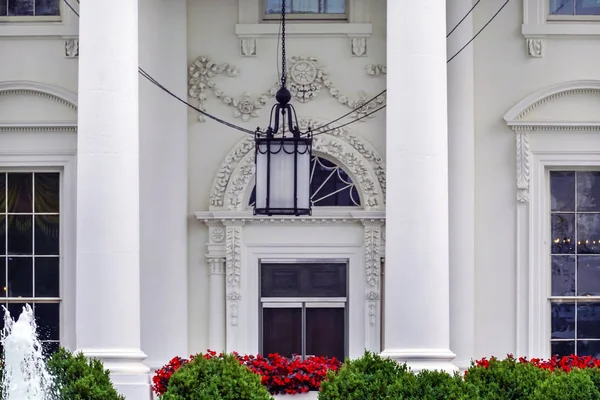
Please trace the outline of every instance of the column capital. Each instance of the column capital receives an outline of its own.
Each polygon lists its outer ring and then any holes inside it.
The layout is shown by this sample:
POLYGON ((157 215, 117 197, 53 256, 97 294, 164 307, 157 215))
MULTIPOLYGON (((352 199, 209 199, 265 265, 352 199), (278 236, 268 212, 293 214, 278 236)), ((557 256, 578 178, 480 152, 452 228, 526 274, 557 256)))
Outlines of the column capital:
POLYGON ((225 257, 219 257, 207 256, 207 261, 209 269, 209 275, 225 275, 225 261, 226 261, 225 257))

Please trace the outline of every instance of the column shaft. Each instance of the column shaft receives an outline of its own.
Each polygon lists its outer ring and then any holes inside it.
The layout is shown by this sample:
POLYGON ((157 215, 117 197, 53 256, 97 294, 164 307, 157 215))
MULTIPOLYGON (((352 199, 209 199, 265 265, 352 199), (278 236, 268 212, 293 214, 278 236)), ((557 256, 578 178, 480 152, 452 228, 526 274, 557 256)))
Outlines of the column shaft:
POLYGON ((209 274, 209 290, 210 294, 209 309, 209 348, 217 352, 224 352, 226 348, 225 343, 226 310, 225 309, 226 298, 225 287, 225 258, 208 258, 209 274))
POLYGON ((145 356, 140 347, 139 190, 138 49, 138 0, 106 0, 99 2, 86 0, 80 4, 80 35, 78 135, 77 210, 77 286, 76 337, 78 350, 104 361, 118 390, 129 400, 150 399, 148 368, 142 362, 145 356))
POLYGON ((385 347, 383 355, 407 363, 413 370, 430 369, 455 370, 452 360, 455 356, 449 349, 449 275, 448 220, 448 152, 447 119, 446 40, 446 2, 442 0, 423 0, 410 2, 388 1, 387 24, 387 56, 388 60, 387 85, 386 163, 387 167, 386 270, 385 347))
MULTIPOLYGON (((475 331, 475 219, 475 176, 474 107, 474 70, 473 45, 471 44, 460 53, 448 66, 448 106, 449 172, 450 292, 450 348, 457 356, 455 363, 461 370, 469 367, 471 359, 474 355, 475 331)), ((453 55, 473 37, 473 21, 471 13, 461 24, 448 39, 447 47, 449 56, 453 55)), ((452 29, 467 13, 473 5, 473 0, 454 0, 447 2, 447 14, 448 30, 452 29)))

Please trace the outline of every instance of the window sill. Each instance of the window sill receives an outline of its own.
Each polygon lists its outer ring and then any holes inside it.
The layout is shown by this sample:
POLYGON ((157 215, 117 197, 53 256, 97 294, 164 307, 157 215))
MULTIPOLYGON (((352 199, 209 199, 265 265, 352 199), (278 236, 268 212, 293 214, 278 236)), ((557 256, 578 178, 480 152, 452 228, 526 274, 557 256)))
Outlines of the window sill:
POLYGON ((0 22, 0 37, 73 37, 78 35, 77 26, 66 24, 62 22, 0 22))
POLYGON ((541 24, 522 24, 522 33, 525 38, 529 39, 551 37, 565 37, 600 36, 600 24, 588 21, 576 21, 571 22, 553 22, 541 24))
MULTIPOLYGON (((286 26, 286 36, 291 37, 308 37, 313 36, 324 37, 370 37, 373 31, 371 23, 347 23, 326 21, 327 23, 323 22, 319 23, 291 23, 286 26)), ((279 33, 279 24, 273 23, 260 23, 256 24, 236 24, 235 29, 235 34, 240 38, 245 38, 276 37, 279 33)))

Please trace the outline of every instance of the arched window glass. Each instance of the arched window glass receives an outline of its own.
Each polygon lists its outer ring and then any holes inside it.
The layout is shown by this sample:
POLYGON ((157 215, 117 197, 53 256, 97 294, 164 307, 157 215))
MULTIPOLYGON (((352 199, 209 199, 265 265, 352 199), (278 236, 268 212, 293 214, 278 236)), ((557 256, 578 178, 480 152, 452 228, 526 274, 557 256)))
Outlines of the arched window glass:
MULTIPOLYGON (((361 206, 360 198, 354 183, 347 173, 341 168, 330 161, 320 157, 313 156, 311 162, 310 190, 312 205, 316 207, 357 207, 361 206)), ((255 188, 250 195, 249 205, 253 207, 255 202, 255 188)))

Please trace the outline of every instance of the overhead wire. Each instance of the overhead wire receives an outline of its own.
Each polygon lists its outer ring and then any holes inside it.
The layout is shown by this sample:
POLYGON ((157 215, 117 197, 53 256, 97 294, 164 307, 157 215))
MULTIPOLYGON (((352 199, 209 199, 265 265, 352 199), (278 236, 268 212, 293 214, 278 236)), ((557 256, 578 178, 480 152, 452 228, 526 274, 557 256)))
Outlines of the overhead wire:
MULTIPOLYGON (((142 68, 138 66, 138 72, 150 82, 175 99, 206 117, 233 129, 249 134, 255 134, 255 131, 233 124, 204 111, 184 100, 166 88, 142 68)), ((387 88, 381 92, 352 110, 334 120, 312 129, 316 131, 315 135, 329 132, 359 121, 380 111, 386 107, 386 105, 377 108, 372 111, 339 126, 322 131, 321 129, 325 128, 353 113, 360 112, 367 105, 374 101, 387 92, 387 88)), ((454 59, 480 35, 483 31, 500 13, 511 0, 506 0, 500 8, 472 38, 451 57, 447 61, 448 64, 454 59)), ((453 33, 456 29, 474 9, 478 5, 481 0, 478 0, 468 12, 447 35, 447 37, 453 33)), ((63 0, 75 15, 79 17, 79 14, 71 5, 68 0, 63 0)), ((278 67, 278 77, 280 73, 278 67)), ((80 0, 76 0, 78 4, 80 0)), ((277 56, 279 54, 277 49, 277 56)))

